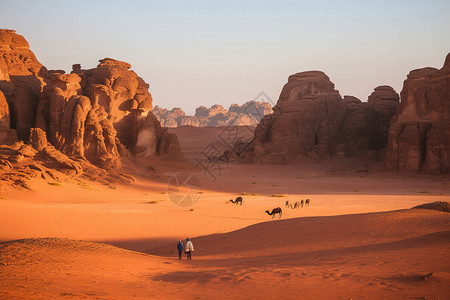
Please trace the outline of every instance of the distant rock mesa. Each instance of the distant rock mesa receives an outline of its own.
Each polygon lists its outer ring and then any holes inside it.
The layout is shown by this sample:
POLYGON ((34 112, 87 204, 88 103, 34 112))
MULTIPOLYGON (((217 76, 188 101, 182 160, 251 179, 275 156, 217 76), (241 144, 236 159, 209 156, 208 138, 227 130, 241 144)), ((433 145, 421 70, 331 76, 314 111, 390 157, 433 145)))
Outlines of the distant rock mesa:
POLYGON ((227 110, 220 105, 213 105, 212 107, 208 108, 201 106, 196 109, 195 116, 188 116, 179 108, 175 108, 169 110, 156 106, 152 111, 164 127, 176 127, 185 125, 189 125, 198 127, 211 126, 234 126, 239 125, 252 126, 256 126, 264 115, 272 113, 272 109, 270 103, 266 102, 252 101, 248 101, 242 105, 232 104, 227 110))

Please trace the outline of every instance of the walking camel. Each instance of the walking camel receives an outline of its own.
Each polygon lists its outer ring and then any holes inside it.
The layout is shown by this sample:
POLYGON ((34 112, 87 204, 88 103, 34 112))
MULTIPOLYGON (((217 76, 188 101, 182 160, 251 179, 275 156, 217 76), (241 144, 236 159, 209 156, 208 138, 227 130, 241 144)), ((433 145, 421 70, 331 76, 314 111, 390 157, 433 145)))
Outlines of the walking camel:
POLYGON ((282 214, 282 209, 279 207, 277 207, 271 210, 273 211, 269 212, 269 210, 266 210, 265 213, 269 214, 267 215, 272 215, 272 220, 275 216, 275 214, 279 214, 279 218, 281 218, 282 214))

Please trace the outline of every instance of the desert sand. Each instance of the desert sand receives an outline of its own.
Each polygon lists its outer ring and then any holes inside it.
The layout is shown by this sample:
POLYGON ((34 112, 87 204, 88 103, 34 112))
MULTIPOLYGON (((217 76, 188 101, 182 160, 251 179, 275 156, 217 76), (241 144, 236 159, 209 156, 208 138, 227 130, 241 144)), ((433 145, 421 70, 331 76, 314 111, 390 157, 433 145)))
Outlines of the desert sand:
MULTIPOLYGON (((173 164, 169 161, 159 163, 156 168, 166 176, 158 182, 136 174, 137 181, 131 185, 117 185, 115 190, 95 182, 75 183, 68 180, 55 186, 38 179, 30 181, 31 191, 3 189, 0 196, 0 263, 0 299, 146 299, 150 298, 167 299, 179 298, 216 299, 447 299, 450 292, 450 213, 411 208, 420 204, 437 201, 448 201, 450 197, 449 177, 375 171, 355 172, 352 168, 358 161, 344 159, 330 161, 305 161, 290 165, 264 165, 230 164, 214 179, 188 164, 173 164), (193 207, 178 207, 168 199, 167 186, 168 178, 180 172, 191 172, 200 179, 203 188, 198 201, 193 207), (178 260, 175 247, 178 239, 192 238, 195 249, 192 261, 178 260), (309 198, 311 206, 295 209, 285 208, 286 200, 292 203, 309 198), (279 206, 284 210, 281 219, 269 217, 264 211, 279 206), (242 206, 232 204, 228 201, 240 196, 244 199, 242 206)), ((180 135, 180 144, 188 159, 198 155, 205 145, 216 138, 220 128, 183 127, 170 130, 180 135)))

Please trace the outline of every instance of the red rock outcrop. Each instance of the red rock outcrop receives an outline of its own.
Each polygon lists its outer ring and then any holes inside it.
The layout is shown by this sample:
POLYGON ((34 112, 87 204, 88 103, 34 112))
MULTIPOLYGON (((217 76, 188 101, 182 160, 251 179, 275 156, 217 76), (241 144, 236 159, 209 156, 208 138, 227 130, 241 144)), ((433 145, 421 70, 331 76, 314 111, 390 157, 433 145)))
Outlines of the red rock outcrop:
MULTIPOLYGON (((120 167, 122 157, 129 158, 129 151, 134 152, 138 147, 140 152, 145 148, 146 156, 162 156, 175 153, 181 155, 177 138, 163 129, 151 114, 152 98, 148 91, 149 85, 132 71, 130 64, 108 58, 102 59, 96 68, 83 70, 80 65, 74 65, 71 75, 59 70, 49 71, 38 62, 25 39, 11 30, 0 30, 0 144, 11 144, 15 142, 12 132, 16 132, 19 139, 32 145, 46 157, 55 161, 60 161, 59 165, 76 165, 71 162, 67 164, 63 162, 73 158, 80 159, 108 169, 120 167), (140 137, 152 127, 155 134, 154 139, 144 139, 140 137)), ((91 165, 83 163, 88 168, 93 169, 91 165)), ((77 166, 76 174, 82 173, 77 166)))
POLYGON ((283 162, 286 158, 301 157, 329 157, 336 151, 339 129, 344 117, 344 106, 338 91, 334 90, 334 85, 324 73, 319 71, 310 71, 296 74, 290 76, 288 82, 282 89, 277 105, 273 109, 275 113, 265 116, 260 122, 255 131, 254 139, 259 149, 269 156, 280 158, 283 162))
POLYGON ((10 116, 9 107, 6 99, 2 91, 0 89, 0 144, 11 144, 17 141, 16 131, 11 129, 10 128, 10 116))
POLYGON ((401 102, 389 128, 389 133, 385 164, 387 169, 402 171, 404 170, 421 171, 429 173, 446 173, 450 171, 450 52, 446 59, 444 65, 441 69, 425 68, 411 71, 404 82, 403 88, 401 92, 401 102))
POLYGON ((224 109, 221 105, 213 105, 210 109, 203 106, 198 107, 196 110, 195 116, 188 116, 179 108, 175 108, 169 111, 169 110, 156 106, 152 111, 152 112, 164 127, 176 127, 186 125, 201 127, 206 126, 230 126, 237 125, 256 126, 264 115, 272 113, 272 109, 270 103, 266 102, 248 101, 242 105, 232 104, 228 110, 224 109))
POLYGON ((391 87, 385 86, 377 87, 369 98, 369 102, 364 103, 355 97, 347 96, 342 99, 338 91, 334 89, 334 85, 325 73, 318 71, 309 71, 291 75, 283 88, 273 114, 265 115, 256 128, 253 140, 249 143, 236 145, 236 151, 241 159, 262 163, 272 162, 277 163, 284 163, 289 160, 305 157, 310 158, 327 158, 335 156, 352 156, 361 155, 370 150, 379 150, 387 143, 387 129, 390 117, 395 113, 395 109, 398 104, 398 95, 391 87))
POLYGON ((386 147, 387 143, 388 133, 388 129, 390 125, 390 120, 395 113, 399 104, 399 100, 400 98, 398 94, 392 87, 388 86, 378 86, 374 91, 368 98, 368 104, 373 108, 374 112, 374 119, 375 123, 373 129, 374 131, 371 136, 370 147, 371 149, 378 150, 386 147))
POLYGON ((29 45, 23 36, 17 35, 14 30, 0 29, 0 88, 7 100, 10 109, 11 121, 11 127, 16 130, 19 139, 28 140, 29 130, 34 126, 35 118, 35 111, 39 101, 39 96, 45 84, 44 81, 47 75, 47 70, 38 61, 33 53, 29 48, 29 45))
POLYGON ((337 155, 340 157, 346 157, 357 156, 362 154, 369 150, 371 139, 374 133, 375 119, 373 107, 366 102, 363 102, 356 97, 348 96, 344 96, 342 100, 345 106, 345 116, 340 130, 339 143, 337 151, 337 155))

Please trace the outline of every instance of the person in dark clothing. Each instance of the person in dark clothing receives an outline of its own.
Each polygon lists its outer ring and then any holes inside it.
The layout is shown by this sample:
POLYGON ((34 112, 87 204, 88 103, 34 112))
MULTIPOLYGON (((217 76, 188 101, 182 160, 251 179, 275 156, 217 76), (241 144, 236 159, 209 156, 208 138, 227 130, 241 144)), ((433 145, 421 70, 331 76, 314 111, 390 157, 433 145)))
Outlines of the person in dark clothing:
POLYGON ((177 245, 177 248, 179 256, 179 259, 183 259, 182 258, 181 256, 184 248, 184 246, 181 240, 180 239, 177 245))

